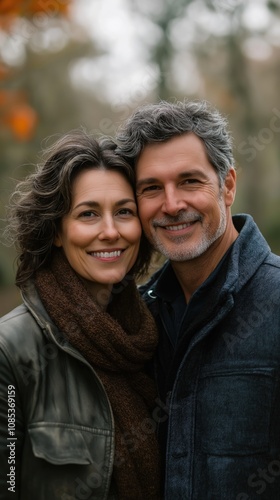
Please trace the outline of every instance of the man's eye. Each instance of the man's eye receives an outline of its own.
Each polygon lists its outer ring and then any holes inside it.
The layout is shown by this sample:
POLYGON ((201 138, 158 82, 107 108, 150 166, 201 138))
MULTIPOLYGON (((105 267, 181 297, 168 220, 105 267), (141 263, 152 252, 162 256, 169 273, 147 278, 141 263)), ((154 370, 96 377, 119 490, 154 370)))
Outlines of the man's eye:
POLYGON ((182 182, 185 184, 194 184, 199 182, 198 179, 192 178, 188 179, 186 179, 182 182))
POLYGON ((142 190, 142 193, 152 191, 161 189, 160 188, 160 186, 155 185, 151 185, 151 186, 144 187, 142 190))

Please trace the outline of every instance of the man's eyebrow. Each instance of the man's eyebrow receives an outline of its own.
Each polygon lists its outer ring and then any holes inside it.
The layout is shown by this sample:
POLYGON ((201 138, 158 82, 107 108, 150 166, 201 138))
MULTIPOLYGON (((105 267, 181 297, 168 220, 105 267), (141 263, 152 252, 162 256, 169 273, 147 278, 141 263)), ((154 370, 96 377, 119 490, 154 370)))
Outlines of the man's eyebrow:
MULTIPOLYGON (((205 178, 207 177, 203 170, 197 169, 190 169, 192 170, 185 171, 178 174, 178 179, 183 179, 192 177, 196 176, 201 178, 205 178)), ((138 189, 145 185, 147 185, 160 182, 159 178, 151 177, 149 178, 140 179, 140 180, 136 182, 136 189, 138 189)))
POLYGON ((207 176, 203 170, 199 169, 192 169, 185 172, 181 172, 178 176, 179 178, 183 178, 194 177, 206 178, 207 176))
POLYGON ((136 182, 136 189, 138 189, 144 185, 151 184, 159 182, 160 181, 156 178, 151 177, 151 178, 142 179, 136 182))

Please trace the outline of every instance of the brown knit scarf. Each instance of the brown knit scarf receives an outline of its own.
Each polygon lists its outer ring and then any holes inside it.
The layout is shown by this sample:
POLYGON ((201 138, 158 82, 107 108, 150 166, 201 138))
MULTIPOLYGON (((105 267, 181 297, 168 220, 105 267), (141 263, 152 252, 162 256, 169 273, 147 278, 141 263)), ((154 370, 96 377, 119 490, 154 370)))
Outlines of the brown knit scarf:
POLYGON ((119 500, 156 500, 160 499, 159 488, 159 460, 158 447, 155 435, 155 426, 150 413, 156 396, 153 382, 144 372, 144 366, 152 357, 157 344, 157 333, 154 321, 142 300, 132 279, 128 279, 113 290, 107 312, 103 311, 92 299, 82 282, 59 250, 55 252, 50 268, 37 271, 35 282, 42 301, 51 318, 71 344, 85 357, 95 370, 103 383, 113 410, 115 425, 115 457, 113 474, 117 489, 119 500))

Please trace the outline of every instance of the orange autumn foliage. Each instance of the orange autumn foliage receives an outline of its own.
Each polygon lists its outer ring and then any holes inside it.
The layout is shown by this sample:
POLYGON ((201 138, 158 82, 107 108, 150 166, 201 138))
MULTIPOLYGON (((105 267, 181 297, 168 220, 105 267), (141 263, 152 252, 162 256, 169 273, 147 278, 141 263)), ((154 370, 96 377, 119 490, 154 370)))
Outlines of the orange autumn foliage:
POLYGON ((70 0, 1 0, 0 5, 0 23, 4 18, 6 16, 21 16, 28 17, 40 12, 51 15, 60 14, 66 14, 69 6, 70 0))
MULTIPOLYGON (((35 130, 38 119, 36 112, 29 103, 24 92, 18 91, 0 90, 0 128, 9 129, 17 140, 25 141, 30 140, 35 130)), ((66 15, 70 4, 72 0, 0 0, 0 28, 8 33, 12 30, 14 21, 18 17, 24 17, 31 20, 37 14, 43 14, 51 19, 58 15, 66 15)), ((0 60, 0 80, 5 81, 5 79, 11 77, 11 69, 0 60)))
POLYGON ((7 119, 7 123, 14 135, 17 140, 26 141, 31 139, 34 132, 35 126, 37 122, 37 115, 35 111, 31 106, 26 103, 22 103, 22 104, 11 110, 7 119))
POLYGON ((28 104, 25 94, 11 91, 3 90, 0 93, 0 123, 11 130, 14 136, 17 140, 24 141, 31 139, 37 123, 37 112, 28 104))
POLYGON ((50 17, 67 14, 71 0, 0 0, 0 28, 8 32, 12 28, 15 18, 20 17, 32 18, 32 16, 40 13, 50 17))

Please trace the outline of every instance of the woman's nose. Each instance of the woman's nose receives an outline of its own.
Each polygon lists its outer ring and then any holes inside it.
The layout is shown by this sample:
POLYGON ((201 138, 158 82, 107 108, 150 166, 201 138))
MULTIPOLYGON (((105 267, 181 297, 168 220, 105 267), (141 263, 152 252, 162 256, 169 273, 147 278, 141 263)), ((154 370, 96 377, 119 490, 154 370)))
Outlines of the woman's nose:
POLYGON ((105 217, 101 222, 101 226, 99 235, 99 239, 102 240, 106 240, 106 239, 115 241, 119 239, 120 238, 120 234, 117 227, 115 222, 112 217, 105 217))

